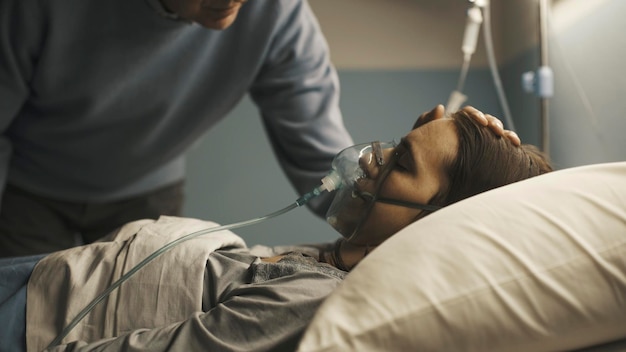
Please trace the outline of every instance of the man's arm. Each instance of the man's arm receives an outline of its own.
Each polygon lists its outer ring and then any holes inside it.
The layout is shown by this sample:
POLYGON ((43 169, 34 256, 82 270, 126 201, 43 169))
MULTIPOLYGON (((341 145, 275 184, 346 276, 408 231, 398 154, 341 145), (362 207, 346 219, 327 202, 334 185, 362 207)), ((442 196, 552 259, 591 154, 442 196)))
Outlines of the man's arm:
MULTIPOLYGON (((301 195, 319 185, 321 179, 330 169, 332 159, 340 150, 353 144, 352 139, 345 127, 339 107, 339 83, 337 73, 330 61, 328 45, 307 2, 289 0, 281 2, 283 14, 279 18, 280 23, 276 28, 270 49, 261 71, 251 89, 251 97, 260 108, 266 129, 281 166, 292 183, 301 195)), ((311 201, 311 208, 318 214, 323 216, 330 201, 322 197, 311 201)))

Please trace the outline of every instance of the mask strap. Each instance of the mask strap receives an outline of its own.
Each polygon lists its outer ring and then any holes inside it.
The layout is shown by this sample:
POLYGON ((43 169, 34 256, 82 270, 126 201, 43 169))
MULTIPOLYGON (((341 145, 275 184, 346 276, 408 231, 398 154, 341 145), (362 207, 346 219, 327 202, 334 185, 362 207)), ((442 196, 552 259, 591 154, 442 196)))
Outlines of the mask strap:
POLYGON ((374 201, 387 204, 402 206, 410 208, 423 210, 430 211, 435 211, 443 208, 442 206, 416 203, 398 200, 388 198, 384 198, 376 197, 374 201))
MULTIPOLYGON (((352 233, 346 240, 351 241, 356 235, 364 224, 370 213, 375 203, 378 199, 378 194, 390 171, 392 166, 396 162, 397 154, 394 153, 392 159, 387 163, 382 162, 383 166, 379 164, 380 169, 379 180, 377 184, 376 189, 374 194, 369 194, 361 193, 360 196, 370 198, 370 202, 364 212, 352 233)), ((377 142, 373 142, 372 145, 373 151, 377 148, 376 146, 377 142)), ((382 151, 379 152, 382 159, 382 151)), ((379 142, 377 147, 380 147, 379 142)))
POLYGON ((370 202, 360 220, 351 235, 346 240, 351 241, 359 231, 368 217, 371 210, 376 202, 389 204, 433 212, 442 208, 443 206, 416 203, 386 198, 382 198, 378 196, 381 188, 393 166, 397 160, 398 155, 394 153, 389 163, 385 163, 382 157, 382 150, 379 142, 372 142, 372 149, 378 165, 381 167, 380 176, 380 180, 377 186, 374 194, 368 193, 360 193, 361 198, 369 198, 370 202))
MULTIPOLYGON (((382 198, 378 197, 379 190, 382 184, 385 180, 390 170, 390 166, 384 169, 384 173, 383 180, 379 186, 376 192, 372 197, 372 203, 377 202, 407 207, 410 208, 423 210, 430 211, 434 211, 438 210, 442 208, 441 206, 425 204, 416 203, 398 200, 387 198, 382 198)), ((379 142, 377 141, 372 143, 372 148, 377 162, 379 166, 384 166, 384 161, 382 153, 382 149, 379 142)), ((392 159, 392 164, 396 162, 397 154, 394 154, 394 156, 392 159)))
POLYGON ((384 158, 382 150, 382 148, 379 141, 372 142, 372 146, 374 157, 375 155, 376 162, 379 166, 383 166, 384 164, 384 158))

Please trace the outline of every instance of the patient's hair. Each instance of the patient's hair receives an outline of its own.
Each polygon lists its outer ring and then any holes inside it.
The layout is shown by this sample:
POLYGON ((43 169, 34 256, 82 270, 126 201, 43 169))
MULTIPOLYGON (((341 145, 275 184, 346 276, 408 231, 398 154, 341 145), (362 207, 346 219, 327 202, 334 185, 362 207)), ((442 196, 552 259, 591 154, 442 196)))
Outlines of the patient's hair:
POLYGON ((450 182, 447 187, 434 196, 429 203, 441 206, 445 206, 480 193, 502 186, 546 173, 553 170, 548 156, 533 145, 527 144, 516 146, 507 138, 496 135, 490 128, 481 125, 461 110, 452 115, 457 130, 459 141, 457 158, 451 161, 446 170, 450 182))

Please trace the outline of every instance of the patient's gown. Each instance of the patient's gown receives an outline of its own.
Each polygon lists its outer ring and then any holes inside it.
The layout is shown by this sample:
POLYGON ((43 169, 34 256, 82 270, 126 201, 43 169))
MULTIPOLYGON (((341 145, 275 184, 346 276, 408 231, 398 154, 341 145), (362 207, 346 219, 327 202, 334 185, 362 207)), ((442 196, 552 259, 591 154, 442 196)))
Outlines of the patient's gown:
MULTIPOLYGON (((217 236, 221 245, 204 253, 203 245, 212 246, 212 237, 185 242, 145 267, 97 306, 72 332, 71 338, 51 351, 65 351, 80 347, 80 351, 102 350, 111 351, 284 351, 295 350, 299 340, 318 307, 343 279, 346 273, 298 252, 287 255, 276 263, 261 261, 259 251, 247 249, 239 237, 231 233, 217 236)), ((111 241, 63 251, 42 259, 33 273, 28 287, 27 320, 28 351, 41 351, 87 302, 109 285, 113 277, 132 260, 144 259, 144 254, 139 251, 155 242, 172 240, 160 238, 180 229, 180 233, 188 233, 190 227, 207 226, 192 220, 170 219, 128 225, 111 241), (40 285, 35 284, 36 279, 42 281, 40 285)))

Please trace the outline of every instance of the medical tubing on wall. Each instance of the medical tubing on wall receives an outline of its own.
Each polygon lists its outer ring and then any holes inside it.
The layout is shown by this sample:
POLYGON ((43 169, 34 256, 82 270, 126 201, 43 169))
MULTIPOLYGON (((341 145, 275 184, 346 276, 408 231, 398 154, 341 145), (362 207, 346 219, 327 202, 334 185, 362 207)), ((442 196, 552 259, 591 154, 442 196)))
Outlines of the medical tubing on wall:
POLYGON ((483 19, 482 13, 479 6, 472 6, 467 13, 467 20, 461 48, 463 55, 463 61, 458 83, 457 88, 457 92, 463 92, 465 82, 468 72, 472 55, 474 54, 476 49, 481 26, 483 19))
POLYGON ((467 56, 464 56, 464 57, 457 85, 457 91, 462 93, 470 65, 471 58, 467 56))
POLYGON ((464 55, 464 60, 468 60, 474 53, 476 49, 479 35, 481 27, 481 23, 483 22, 483 16, 479 6, 475 5, 468 9, 467 16, 467 20, 463 38, 462 47, 462 51, 464 55))
POLYGON ((471 58, 475 51, 478 38, 483 20, 481 10, 477 5, 469 9, 467 13, 467 20, 461 49, 463 53, 463 61, 456 89, 451 94, 446 105, 445 112, 452 113, 456 112, 467 99, 466 95, 462 93, 464 88, 465 82, 469 69, 471 58))
POLYGON ((515 131, 515 127, 501 81, 498 71, 497 65, 494 52, 492 35, 491 30, 491 22, 490 5, 488 5, 483 8, 483 29, 487 56, 492 76, 501 107, 502 107, 506 124, 506 128, 512 131, 515 131))
POLYGON ((108 296, 113 291, 138 271, 154 259, 172 248, 185 241, 207 234, 219 231, 235 229, 256 224, 283 214, 293 209, 306 204, 312 199, 318 196, 325 190, 331 191, 335 189, 322 184, 310 192, 298 198, 295 202, 284 208, 264 216, 244 221, 200 230, 183 236, 165 245, 151 254, 122 276, 93 300, 82 310, 76 316, 47 347, 49 349, 60 344, 61 342, 69 333, 94 307, 108 296))
POLYGON ((550 125, 549 120, 549 103, 548 96, 553 96, 553 82, 552 71, 549 66, 548 43, 548 0, 539 0, 539 17, 540 39, 540 57, 541 67, 538 72, 543 72, 549 74, 550 79, 545 79, 545 77, 541 77, 541 87, 547 86, 547 82, 550 82, 549 94, 542 94, 546 92, 540 92, 540 106, 541 128, 541 143, 542 151, 547 154, 550 155, 549 134, 550 134, 549 129, 550 125))

